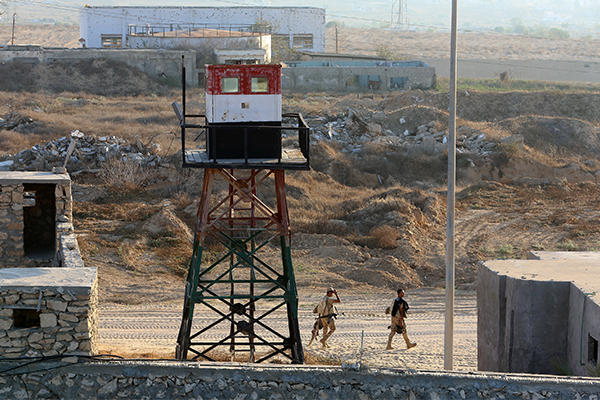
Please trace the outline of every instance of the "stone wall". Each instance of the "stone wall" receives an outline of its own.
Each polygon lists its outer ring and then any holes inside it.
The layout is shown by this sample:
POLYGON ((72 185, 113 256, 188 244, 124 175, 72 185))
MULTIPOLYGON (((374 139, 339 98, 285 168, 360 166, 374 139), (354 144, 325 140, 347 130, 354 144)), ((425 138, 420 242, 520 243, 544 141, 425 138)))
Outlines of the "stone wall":
POLYGON ((67 174, 3 172, 0 181, 0 266, 9 267, 36 266, 43 266, 52 265, 55 261, 54 256, 44 260, 25 258, 28 243, 32 246, 47 244, 50 249, 56 251, 58 242, 57 237, 59 233, 57 223, 69 223, 72 219, 72 197, 70 180, 67 174), (36 201, 29 204, 26 195, 29 192, 36 192, 36 201), (54 212, 49 212, 48 206, 55 208, 54 212))
MULTIPOLYGON (((22 366, 0 376, 0 398, 21 399, 45 398, 84 399, 194 399, 198 400, 229 399, 241 400, 358 399, 362 400, 377 399, 454 399, 458 400, 477 399, 561 399, 598 400, 600 393, 600 381, 596 379, 573 379, 558 377, 471 373, 420 372, 409 370, 380 370, 360 371, 324 366, 267 366, 228 364, 209 364, 155 361, 88 362, 84 359, 71 357, 65 359, 22 366)), ((20 365, 5 363, 3 370, 20 365)))
POLYGON ((23 229, 23 184, 14 184, 12 185, 2 185, 0 197, 0 258, 4 263, 15 264, 24 256, 23 229))
POLYGON ((55 290, 38 288, 24 289, 8 289, 0 288, 0 357, 7 358, 52 356, 65 354, 74 355, 87 355, 97 353, 97 323, 98 319, 97 310, 98 295, 96 280, 89 293, 76 293, 58 286, 55 290), (22 327, 28 324, 37 324, 32 327, 22 327), (37 316, 39 320, 31 321, 37 316))

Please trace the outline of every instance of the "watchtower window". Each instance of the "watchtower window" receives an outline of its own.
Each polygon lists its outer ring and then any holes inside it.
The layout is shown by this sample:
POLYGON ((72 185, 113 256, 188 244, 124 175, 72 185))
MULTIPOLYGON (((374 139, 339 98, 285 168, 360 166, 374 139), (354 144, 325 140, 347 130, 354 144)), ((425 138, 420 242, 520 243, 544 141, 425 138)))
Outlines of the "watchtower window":
POLYGON ((267 93, 269 89, 269 81, 268 77, 252 77, 251 80, 251 91, 254 93, 267 93))
POLYGON ((598 365, 598 351, 599 349, 598 344, 598 340, 593 337, 590 335, 588 335, 588 361, 592 363, 594 364, 592 365, 598 365))
POLYGON ((14 328, 21 328, 40 327, 40 313, 35 309, 14 309, 13 312, 14 328))
POLYGON ((222 80, 222 93, 238 93, 239 91, 239 78, 237 77, 223 77, 222 80))

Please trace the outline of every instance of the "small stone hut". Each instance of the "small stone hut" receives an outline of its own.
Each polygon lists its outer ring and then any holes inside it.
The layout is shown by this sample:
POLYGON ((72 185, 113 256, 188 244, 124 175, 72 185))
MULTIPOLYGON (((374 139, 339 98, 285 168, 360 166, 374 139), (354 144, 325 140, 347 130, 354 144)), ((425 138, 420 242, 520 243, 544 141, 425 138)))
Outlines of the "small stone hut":
POLYGON ((71 177, 65 173, 9 171, 1 171, 0 176, 0 356, 5 358, 92 354, 96 353, 97 344, 97 269, 84 267, 72 223, 71 177))

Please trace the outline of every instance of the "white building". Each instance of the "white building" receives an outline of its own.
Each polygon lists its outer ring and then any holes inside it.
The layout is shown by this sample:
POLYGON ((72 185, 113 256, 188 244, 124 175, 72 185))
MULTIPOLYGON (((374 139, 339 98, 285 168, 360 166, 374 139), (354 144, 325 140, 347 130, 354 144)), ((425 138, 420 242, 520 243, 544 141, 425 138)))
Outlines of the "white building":
POLYGON ((167 35, 167 33, 187 30, 212 29, 227 31, 248 31, 259 22, 271 24, 273 37, 282 37, 289 41, 289 46, 293 48, 318 52, 325 52, 325 9, 310 7, 97 7, 88 6, 80 8, 80 35, 87 48, 130 48, 129 38, 142 32, 153 35, 167 35))

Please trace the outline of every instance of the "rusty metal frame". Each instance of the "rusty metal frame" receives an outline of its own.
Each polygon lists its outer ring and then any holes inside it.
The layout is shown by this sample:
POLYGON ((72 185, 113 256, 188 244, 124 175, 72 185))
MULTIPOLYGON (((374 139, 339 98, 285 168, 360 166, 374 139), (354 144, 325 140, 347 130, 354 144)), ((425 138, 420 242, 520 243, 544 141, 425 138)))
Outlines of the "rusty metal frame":
POLYGON ((238 353, 243 352, 250 355, 242 361, 262 362, 278 355, 294 363, 304 363, 304 357, 298 323, 298 298, 291 258, 290 242, 291 232, 285 189, 285 172, 281 170, 245 170, 205 169, 203 191, 198 210, 198 216, 192 256, 187 278, 182 321, 177 341, 176 358, 184 359, 216 361, 216 357, 210 353, 224 347, 228 358, 240 360, 238 353), (270 178, 274 178, 277 204, 274 210, 257 196, 257 188, 270 178), (260 251, 272 244, 278 237, 281 250, 281 264, 273 265, 262 259, 260 251), (223 250, 213 262, 203 264, 202 259, 208 237, 217 242, 223 250), (272 317, 284 307, 287 315, 287 329, 282 333, 270 325, 266 317, 272 317), (223 178, 229 185, 229 192, 221 198, 213 199, 212 193, 215 177, 223 178), (202 316, 211 320, 200 328, 193 326, 193 317, 197 307, 202 307, 202 316), (211 339, 212 332, 218 331, 222 335, 224 324, 229 326, 229 334, 225 334, 217 340, 211 339))

